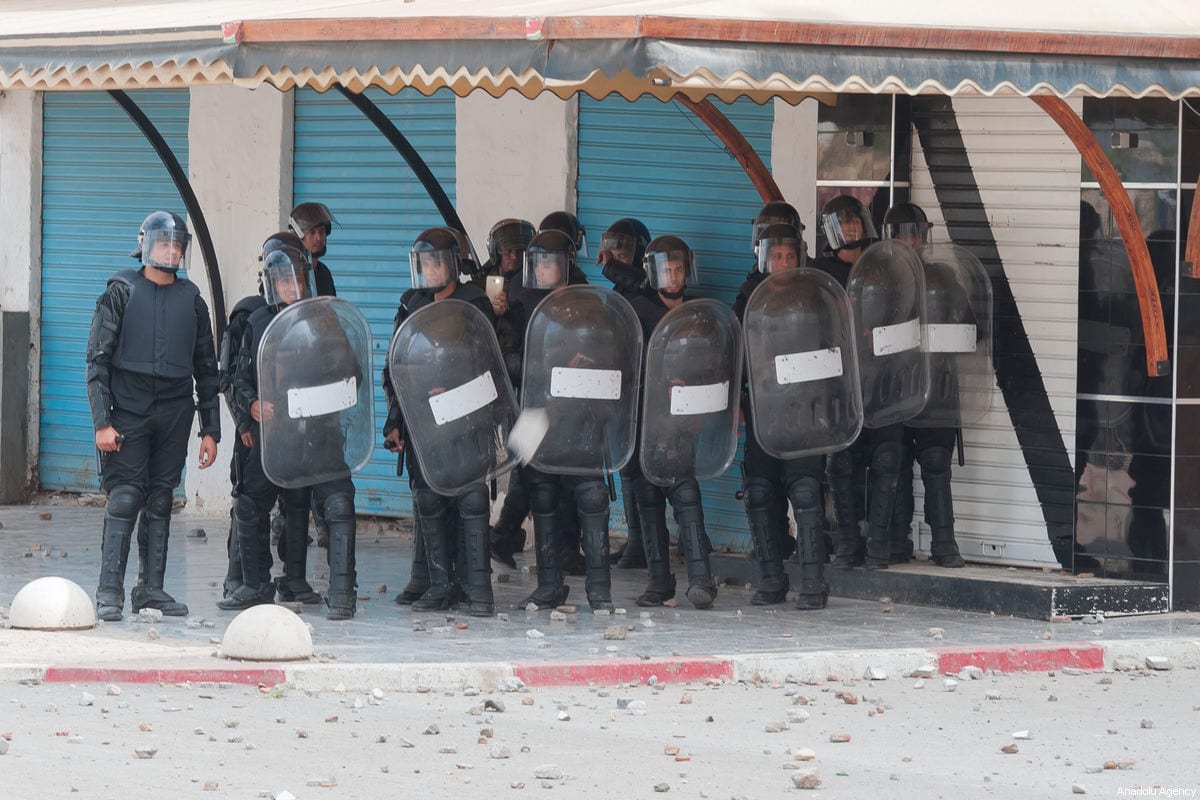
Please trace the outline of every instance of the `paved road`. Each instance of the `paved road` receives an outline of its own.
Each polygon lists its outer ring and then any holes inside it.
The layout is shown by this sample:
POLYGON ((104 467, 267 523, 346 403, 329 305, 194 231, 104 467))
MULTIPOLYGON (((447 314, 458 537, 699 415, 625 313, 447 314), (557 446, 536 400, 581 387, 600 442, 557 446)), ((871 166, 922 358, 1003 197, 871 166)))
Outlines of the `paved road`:
POLYGON ((816 768, 821 784, 813 797, 962 798, 1060 798, 1079 792, 1102 797, 1195 796, 1200 782, 1195 760, 1195 733, 1200 722, 1200 681, 1197 671, 1177 668, 1169 672, 1039 673, 962 677, 951 692, 941 676, 919 679, 892 675, 883 680, 796 676, 802 682, 759 685, 734 683, 541 689, 502 693, 306 692, 237 686, 0 685, 0 751, 0 794, 7 798, 288 798, 373 798, 413 796, 440 798, 521 797, 611 797, 768 798, 807 793, 793 787, 793 771, 816 768), (813 750, 813 761, 795 760, 800 748, 813 750), (485 702, 499 703, 503 710, 482 710, 485 702), (849 742, 831 742, 836 733, 849 735, 849 742))

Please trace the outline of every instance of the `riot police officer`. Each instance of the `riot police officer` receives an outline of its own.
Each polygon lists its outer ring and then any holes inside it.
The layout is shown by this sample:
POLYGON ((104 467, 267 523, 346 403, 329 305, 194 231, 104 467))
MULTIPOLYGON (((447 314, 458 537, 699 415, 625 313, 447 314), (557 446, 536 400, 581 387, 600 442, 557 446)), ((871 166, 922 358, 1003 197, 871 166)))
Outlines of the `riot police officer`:
POLYGON ((314 285, 317 296, 337 296, 332 273, 321 259, 326 254, 328 237, 336 220, 326 205, 318 202, 303 202, 294 207, 289 215, 288 228, 303 241, 303 249, 309 253, 314 271, 314 285))
MULTIPOLYGON (((265 290, 260 277, 258 293, 243 298, 232 308, 221 342, 219 365, 220 390, 234 419, 236 432, 230 464, 230 476, 233 498, 242 492, 241 480, 253 441, 254 422, 236 403, 233 394, 232 379, 249 319, 253 312, 267 304, 264 296, 265 290)), ((223 585, 223 597, 228 598, 242 583, 242 566, 236 525, 235 508, 231 506, 229 536, 227 544, 229 554, 227 575, 223 585)), ((271 235, 263 243, 259 259, 260 264, 268 254, 285 246, 303 251, 303 242, 291 231, 282 231, 271 235)), ((274 592, 275 588, 269 584, 263 584, 263 592, 274 592)), ((280 598, 286 601, 298 600, 294 595, 280 598)))
MULTIPOLYGON (((818 453, 784 458, 770 454, 760 442, 759 423, 770 424, 777 420, 760 419, 749 396, 743 404, 746 433, 743 461, 744 486, 743 498, 760 570, 760 582, 750 602, 756 606, 784 603, 790 582, 783 566, 784 523, 777 509, 791 501, 796 523, 796 545, 800 554, 801 582, 795 606, 800 609, 821 609, 827 605, 828 588, 823 575, 826 552, 821 484, 825 461, 818 453)), ((759 238, 755 244, 757 278, 746 282, 756 288, 766 277, 780 275, 806 267, 807 249, 800 230, 787 223, 775 222, 755 227, 759 238)), ((811 352, 830 348, 820 325, 814 330, 798 330, 792 318, 810 321, 820 316, 814 297, 797 297, 794 302, 809 304, 802 308, 788 308, 784 331, 764 331, 763 339, 791 337, 787 349, 797 348, 811 352)), ((750 320, 745 317, 752 289, 744 285, 739 293, 743 318, 748 325, 769 324, 769 318, 750 320)), ((759 365, 759 351, 749 350, 752 371, 757 367, 769 372, 765 364, 759 365)), ((762 287, 762 292, 780 293, 776 284, 762 287)), ((797 405, 795 397, 787 403, 797 405)))
MULTIPOLYGON (((520 287, 525 250, 535 233, 531 223, 523 219, 507 218, 494 223, 486 239, 489 258, 482 271, 483 287, 491 301, 496 320, 496 334, 505 358, 510 380, 519 385, 522 319, 522 310, 516 300, 520 287)), ((508 481, 508 488, 499 517, 491 532, 491 553, 493 558, 511 568, 516 568, 514 554, 523 550, 526 538, 523 522, 529 513, 529 503, 524 483, 517 472, 512 472, 508 481)))
MULTIPOLYGON (((644 223, 635 218, 617 219, 602 235, 596 262, 602 266, 602 273, 624 297, 632 302, 633 298, 642 295, 653 297, 655 292, 648 284, 642 261, 651 237, 644 223)), ((628 467, 620 472, 622 500, 627 524, 627 539, 621 549, 609 557, 619 569, 646 568, 641 527, 634 495, 634 488, 628 467)))
MULTIPOLYGON (((443 610, 459 604, 464 595, 469 614, 490 615, 495 611, 488 556, 489 498, 486 485, 478 482, 454 498, 438 493, 425 481, 417 455, 406 447, 408 438, 404 416, 393 386, 389 367, 384 367, 384 383, 389 411, 383 432, 387 448, 404 456, 414 500, 419 546, 414 548, 413 578, 419 584, 424 570, 428 570, 428 588, 416 599, 411 601, 414 610, 443 610), (457 530, 460 524, 463 532, 462 548, 458 547, 457 530), (455 556, 460 556, 459 570, 455 570, 455 556)), ((393 328, 397 330, 414 311, 448 298, 467 302, 479 309, 494 328, 493 308, 485 293, 474 284, 460 282, 463 260, 458 238, 449 228, 439 227, 423 231, 415 240, 410 253, 412 287, 402 295, 393 328)), ((404 595, 418 588, 410 584, 396 601, 406 601, 404 595)))
MULTIPOLYGON (((952 454, 961 431, 955 427, 904 424, 903 451, 890 538, 890 563, 905 563, 912 558, 913 544, 909 536, 914 509, 912 464, 915 458, 920 465, 925 494, 924 515, 931 532, 931 559, 936 565, 953 568, 966 566, 955 540, 951 476, 952 454)), ((952 274, 935 262, 925 261, 930 324, 946 324, 974 322, 970 302, 952 274)), ((929 244, 931 225, 925 212, 920 206, 912 203, 902 203, 889 208, 883 220, 883 238, 903 241, 916 249, 929 244)), ((952 365, 947 357, 931 354, 944 364, 949 382, 954 380, 952 365)), ((958 417, 957 409, 948 416, 958 417)), ((957 397, 950 400, 957 404, 957 397)))
POLYGON ((163 590, 173 490, 180 484, 193 412, 199 414, 201 443, 198 466, 203 470, 214 463, 220 434, 217 363, 208 308, 196 286, 176 273, 186 265, 190 235, 182 218, 168 211, 155 211, 142 222, 132 256, 142 263, 141 269, 115 272, 96 304, 87 347, 87 388, 97 447, 101 454, 101 480, 108 498, 102 543, 100 578, 96 596, 98 617, 109 621, 120 620, 124 601, 124 576, 134 525, 144 504, 147 516, 147 549, 139 580, 130 597, 133 609, 155 608, 170 616, 186 616, 188 608, 163 590))
POLYGON ((279 494, 284 496, 285 541, 284 574, 279 585, 281 595, 312 603, 320 600, 306 579, 308 509, 314 501, 325 510, 329 531, 329 590, 325 599, 329 620, 352 620, 356 610, 356 592, 354 487, 345 455, 346 433, 338 414, 293 408, 292 396, 313 391, 310 387, 351 386, 361 395, 365 354, 355 350, 329 303, 335 300, 295 304, 313 296, 312 269, 304 252, 285 245, 264 257, 263 278, 266 305, 250 315, 233 377, 233 393, 237 406, 257 424, 235 511, 243 566, 243 586, 217 605, 228 610, 242 608, 264 601, 263 584, 270 581, 269 512, 279 494))
MULTIPOLYGON (((669 537, 665 516, 665 501, 670 498, 687 567, 688 579, 687 599, 698 609, 711 608, 718 594, 709 563, 711 544, 706 533, 700 488, 695 473, 694 454, 662 459, 669 464, 666 487, 655 484, 644 474, 640 460, 651 453, 635 453, 621 473, 634 490, 649 575, 648 588, 635 600, 639 606, 658 606, 675 596, 675 580, 669 564, 669 537)), ((636 294, 630 302, 643 328, 644 340, 649 344, 667 313, 687 302, 686 287, 697 282, 694 254, 681 238, 669 235, 656 238, 645 247, 644 270, 654 295, 636 294)), ((693 450, 696 445, 685 426, 676 426, 673 419, 655 419, 642 418, 642 445, 674 453, 693 450)), ((731 381, 735 358, 730 354, 728 359, 714 359, 707 363, 677 364, 670 375, 677 385, 682 382, 683 370, 689 370, 687 383, 714 385, 731 381)), ((677 386, 653 386, 648 375, 645 392, 671 393, 677 386)))

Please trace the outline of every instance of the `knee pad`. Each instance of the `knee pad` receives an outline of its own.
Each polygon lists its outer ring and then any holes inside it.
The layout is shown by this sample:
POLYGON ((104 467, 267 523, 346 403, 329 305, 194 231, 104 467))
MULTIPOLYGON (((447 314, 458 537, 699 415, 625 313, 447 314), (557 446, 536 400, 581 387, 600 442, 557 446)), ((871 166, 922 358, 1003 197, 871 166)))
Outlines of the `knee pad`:
POLYGON ((161 518, 169 517, 171 513, 172 499, 173 501, 171 490, 165 489, 159 489, 151 492, 146 499, 146 508, 149 516, 161 518))
POLYGON ((774 485, 765 479, 761 478, 750 478, 747 482, 744 492, 745 503, 748 511, 763 511, 770 510, 775 504, 777 497, 774 485))
POLYGON ((327 522, 341 522, 352 520, 355 516, 355 509, 352 495, 338 492, 325 498, 324 507, 325 515, 327 522))
POLYGON ((557 512, 559 489, 557 482, 546 480, 535 480, 530 488, 529 495, 530 506, 533 513, 539 515, 550 515, 557 512))
POLYGON ((486 516, 490 509, 490 500, 487 487, 483 483, 470 487, 458 495, 457 499, 460 513, 464 516, 477 517, 486 516))
POLYGON ((107 511, 109 515, 121 519, 132 519, 136 518, 141 508, 143 500, 141 491, 132 485, 122 484, 113 488, 109 493, 107 511))
POLYGON ((672 506, 677 509, 690 509, 702 506, 702 498, 698 482, 693 478, 688 478, 680 481, 671 488, 670 495, 672 506))
POLYGON ((597 480, 587 480, 575 486, 575 499, 577 508, 580 513, 592 515, 602 513, 609 508, 609 498, 607 485, 603 481, 597 480))
POLYGON ((234 504, 234 513, 236 518, 240 521, 247 522, 255 519, 257 515, 257 508, 254 499, 248 494, 244 493, 238 496, 234 504))
POLYGON ((885 474, 896 475, 899 471, 902 459, 903 446, 898 442, 883 442, 874 449, 871 459, 871 466, 873 470, 885 474))
POLYGON ((848 448, 827 455, 826 466, 826 472, 828 477, 831 482, 838 479, 849 480, 853 474, 853 456, 848 448))
POLYGON ((950 472, 952 459, 951 452, 948 448, 935 446, 926 448, 917 455, 923 474, 942 474, 950 472))
POLYGON ((819 508, 821 495, 819 482, 815 478, 805 477, 797 480, 789 486, 789 497, 797 512, 813 510, 819 508))

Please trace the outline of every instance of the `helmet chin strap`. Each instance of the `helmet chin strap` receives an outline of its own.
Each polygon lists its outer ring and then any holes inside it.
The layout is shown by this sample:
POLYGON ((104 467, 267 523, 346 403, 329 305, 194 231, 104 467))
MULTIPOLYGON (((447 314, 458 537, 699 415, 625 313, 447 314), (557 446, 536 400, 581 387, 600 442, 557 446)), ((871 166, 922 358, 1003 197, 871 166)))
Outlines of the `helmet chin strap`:
POLYGON ((167 266, 155 264, 151 264, 152 267, 158 270, 172 274, 177 274, 180 267, 178 266, 167 266))
POLYGON ((679 299, 683 297, 686 287, 685 288, 675 292, 671 292, 661 289, 658 290, 660 295, 661 295, 665 298, 673 300, 679 299))

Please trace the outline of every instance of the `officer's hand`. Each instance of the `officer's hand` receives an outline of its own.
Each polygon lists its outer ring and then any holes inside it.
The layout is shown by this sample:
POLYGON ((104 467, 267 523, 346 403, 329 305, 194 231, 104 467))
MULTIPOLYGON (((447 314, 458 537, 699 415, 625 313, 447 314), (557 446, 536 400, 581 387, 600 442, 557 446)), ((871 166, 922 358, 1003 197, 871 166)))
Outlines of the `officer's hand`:
POLYGON ((240 434, 240 438, 243 445, 247 448, 251 448, 253 445, 253 435, 251 431, 245 431, 240 434))
POLYGON ((613 253, 608 250, 601 250, 597 255, 596 263, 602 265, 607 265, 608 262, 613 259, 613 253))
POLYGON ((202 440, 199 455, 199 468, 203 470, 209 467, 215 462, 217 453, 217 443, 213 436, 209 435, 205 435, 202 440))
POLYGON ((385 448, 390 451, 400 453, 404 450, 405 443, 401 437, 398 429, 394 429, 385 434, 385 448))
POLYGON ((123 439, 118 433, 113 426, 110 425, 95 432, 95 444, 98 449, 103 452, 116 452, 120 450, 123 439))
POLYGON ((503 316, 508 312, 509 306, 506 292, 501 292, 492 298, 493 309, 496 316, 503 316))
POLYGON ((251 404, 249 409, 251 418, 256 422, 261 422, 261 406, 260 401, 254 400, 251 404))

